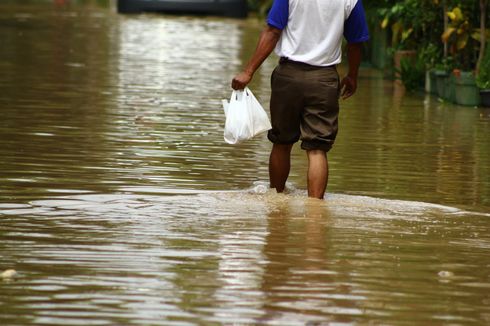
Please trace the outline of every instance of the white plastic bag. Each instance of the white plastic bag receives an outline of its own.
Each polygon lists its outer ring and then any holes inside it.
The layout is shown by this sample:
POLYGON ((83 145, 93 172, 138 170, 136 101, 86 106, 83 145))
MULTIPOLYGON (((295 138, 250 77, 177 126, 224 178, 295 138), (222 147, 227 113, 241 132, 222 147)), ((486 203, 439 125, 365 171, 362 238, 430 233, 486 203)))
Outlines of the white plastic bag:
POLYGON ((242 91, 233 91, 229 102, 222 100, 224 110, 226 118, 224 132, 224 140, 230 144, 237 144, 243 141, 250 139, 259 134, 272 128, 266 112, 250 90, 251 89, 246 88, 242 91))

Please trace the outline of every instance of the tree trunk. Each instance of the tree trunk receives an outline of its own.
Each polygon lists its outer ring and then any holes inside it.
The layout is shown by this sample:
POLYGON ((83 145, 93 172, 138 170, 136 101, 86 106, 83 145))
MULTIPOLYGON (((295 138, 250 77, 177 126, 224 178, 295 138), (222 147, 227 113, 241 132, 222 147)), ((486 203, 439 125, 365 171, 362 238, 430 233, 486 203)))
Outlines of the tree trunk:
POLYGON ((480 0, 480 14, 481 12, 480 19, 480 47, 479 54, 476 67, 476 74, 480 73, 479 72, 485 51, 486 43, 486 21, 485 23, 486 15, 486 11, 488 0, 480 0))

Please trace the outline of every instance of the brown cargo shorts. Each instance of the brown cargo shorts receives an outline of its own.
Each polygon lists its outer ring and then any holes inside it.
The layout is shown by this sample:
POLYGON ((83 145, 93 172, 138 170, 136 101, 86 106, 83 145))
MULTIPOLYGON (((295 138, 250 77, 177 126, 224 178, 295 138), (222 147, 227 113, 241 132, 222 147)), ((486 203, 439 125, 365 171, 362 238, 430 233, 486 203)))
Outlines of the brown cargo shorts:
POLYGON ((334 143, 338 129, 339 99, 340 92, 339 77, 335 66, 325 67, 312 66, 303 63, 295 62, 282 58, 279 65, 273 71, 271 78, 271 97, 270 108, 272 129, 268 133, 268 137, 271 142, 281 144, 292 144, 301 139, 301 148, 307 150, 320 150, 329 151, 334 143))

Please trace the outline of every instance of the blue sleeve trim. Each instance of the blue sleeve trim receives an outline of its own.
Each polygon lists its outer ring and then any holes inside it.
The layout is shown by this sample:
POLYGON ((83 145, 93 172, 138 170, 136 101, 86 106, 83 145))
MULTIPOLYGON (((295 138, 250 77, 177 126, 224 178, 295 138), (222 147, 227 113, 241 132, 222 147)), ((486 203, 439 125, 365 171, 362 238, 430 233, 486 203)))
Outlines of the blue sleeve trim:
POLYGON ((287 26, 289 14, 289 0, 274 0, 273 4, 267 18, 267 24, 278 29, 283 30, 287 26))
POLYGON ((355 43, 364 42, 369 40, 369 33, 366 20, 365 15, 364 9, 361 0, 358 0, 350 15, 344 24, 344 36, 348 43, 355 43))

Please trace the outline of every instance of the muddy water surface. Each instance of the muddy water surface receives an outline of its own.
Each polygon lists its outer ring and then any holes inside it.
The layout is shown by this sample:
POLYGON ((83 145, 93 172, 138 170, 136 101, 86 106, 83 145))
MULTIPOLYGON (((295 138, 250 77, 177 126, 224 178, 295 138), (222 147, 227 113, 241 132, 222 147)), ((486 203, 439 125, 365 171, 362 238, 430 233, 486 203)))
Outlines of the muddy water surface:
MULTIPOLYGON (((272 325, 383 324, 490 324, 490 110, 448 105, 426 95, 403 95, 375 70, 363 68, 357 96, 342 103, 339 139, 329 155, 331 174, 326 201, 308 200, 305 193, 305 157, 300 148, 293 149, 293 166, 287 194, 278 195, 267 190, 267 162, 270 145, 263 136, 240 146, 225 145, 222 138, 224 117, 219 102, 230 95, 229 82, 253 50, 262 23, 252 20, 154 15, 118 16, 113 10, 93 4, 56 7, 49 2, 17 4, 10 0, 0 5, 0 272, 14 267, 19 277, 0 280, 0 325, 119 325, 268 324, 272 325)), ((265 105, 269 100, 269 77, 277 59, 271 57, 257 74, 250 88, 265 105)))

